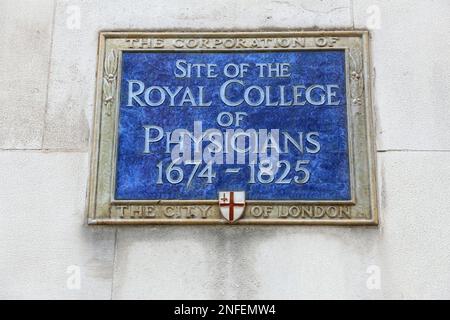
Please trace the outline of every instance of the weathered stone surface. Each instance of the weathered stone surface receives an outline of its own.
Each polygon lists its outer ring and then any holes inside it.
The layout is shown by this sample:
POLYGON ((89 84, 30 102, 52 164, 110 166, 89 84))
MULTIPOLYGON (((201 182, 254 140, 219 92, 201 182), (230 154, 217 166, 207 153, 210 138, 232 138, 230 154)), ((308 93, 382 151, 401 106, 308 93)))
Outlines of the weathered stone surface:
POLYGON ((450 152, 389 152, 381 154, 379 164, 381 176, 380 180, 382 200, 379 207, 382 212, 382 218, 376 254, 381 270, 383 294, 385 298, 396 299, 448 299, 450 295, 450 275, 448 271, 450 264, 450 240, 448 228, 450 221, 450 203, 447 198, 450 193, 450 152))
POLYGON ((429 1, 383 1, 363 0, 365 1, 354 1, 355 28, 372 28, 372 38, 373 66, 376 72, 375 87, 375 100, 378 122, 378 149, 450 150, 450 131, 448 127, 450 120, 449 104, 450 98, 450 55, 446 54, 450 43, 450 20, 448 16, 450 9, 450 2, 445 0, 429 1))
POLYGON ((53 15, 54 1, 14 0, 1 0, 0 5, 0 26, 3 38, 0 45, 0 149, 36 149, 41 147, 44 128, 44 121, 51 46, 51 35, 53 15))
POLYGON ((347 228, 262 227, 227 227, 178 227, 120 228, 118 235, 117 252, 115 270, 114 298, 120 299, 125 298, 148 299, 152 298, 195 299, 245 299, 270 298, 283 299, 306 298, 356 298, 367 293, 365 284, 367 266, 372 264, 372 251, 376 244, 377 229, 364 230, 347 228), (354 237, 359 237, 358 241, 353 241, 354 237))
POLYGON ((224 31, 228 30, 285 29, 341 27, 339 28, 350 28, 352 23, 350 0, 324 1, 303 1, 299 3, 295 1, 240 1, 236 0, 222 1, 209 1, 206 6, 204 1, 197 0, 181 1, 177 0, 163 1, 133 1, 131 6, 128 1, 97 1, 93 2, 79 1, 57 1, 49 93, 49 102, 46 120, 44 147, 50 149, 88 150, 89 127, 92 122, 95 88, 95 75, 98 31, 103 30, 163 30, 182 31, 198 29, 224 31))
POLYGON ((1 299, 24 298, 66 298, 109 299, 111 292, 113 256, 114 244, 114 228, 88 228, 85 224, 85 198, 87 167, 87 155, 79 153, 68 153, 64 154, 32 152, 2 151, 0 155, 0 175, 2 179, 2 188, 0 194, 0 292, 1 299), (81 275, 80 288, 76 289, 72 277, 78 266, 81 275))

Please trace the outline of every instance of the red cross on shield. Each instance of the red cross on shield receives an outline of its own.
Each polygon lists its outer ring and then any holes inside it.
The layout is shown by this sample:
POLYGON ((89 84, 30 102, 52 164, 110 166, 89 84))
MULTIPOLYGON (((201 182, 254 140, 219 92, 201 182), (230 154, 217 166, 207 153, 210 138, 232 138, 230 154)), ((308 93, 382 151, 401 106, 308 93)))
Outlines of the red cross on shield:
POLYGON ((219 203, 220 211, 223 217, 231 223, 235 222, 237 220, 242 216, 244 212, 245 202, 245 191, 231 191, 229 192, 219 192, 219 203))

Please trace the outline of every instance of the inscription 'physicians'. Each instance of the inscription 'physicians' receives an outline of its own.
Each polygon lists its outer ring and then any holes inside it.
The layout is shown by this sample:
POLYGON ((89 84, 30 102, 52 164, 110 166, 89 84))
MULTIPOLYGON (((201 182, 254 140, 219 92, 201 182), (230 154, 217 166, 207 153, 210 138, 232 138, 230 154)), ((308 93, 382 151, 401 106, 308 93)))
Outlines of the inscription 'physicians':
MULTIPOLYGON (((258 79, 285 78, 290 78, 292 67, 290 63, 242 63, 238 64, 228 63, 221 70, 215 63, 190 63, 183 59, 175 60, 173 72, 174 77, 179 79, 188 78, 203 78, 212 80, 222 75, 228 79, 217 88, 219 100, 227 106, 234 107, 245 105, 253 107, 263 106, 270 107, 291 107, 308 105, 315 106, 339 106, 341 101, 336 96, 340 89, 339 84, 314 84, 270 85, 257 85, 242 79, 252 72, 256 74, 258 79)), ((212 97, 215 93, 207 90, 204 86, 170 86, 165 84, 145 83, 140 80, 127 80, 128 86, 127 107, 139 106, 144 107, 157 107, 161 106, 180 107, 184 106, 201 107, 209 107, 213 105, 212 97)))

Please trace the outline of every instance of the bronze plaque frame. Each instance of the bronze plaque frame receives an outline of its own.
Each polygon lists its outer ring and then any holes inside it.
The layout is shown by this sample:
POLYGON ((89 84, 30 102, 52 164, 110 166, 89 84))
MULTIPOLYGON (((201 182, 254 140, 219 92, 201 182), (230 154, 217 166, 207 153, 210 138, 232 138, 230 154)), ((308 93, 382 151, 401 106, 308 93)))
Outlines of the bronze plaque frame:
POLYGON ((298 32, 228 32, 224 33, 212 32, 179 33, 129 32, 100 32, 99 41, 96 98, 91 146, 91 171, 89 181, 88 204, 88 224, 230 224, 220 216, 218 200, 133 200, 119 201, 114 199, 116 151, 121 61, 123 51, 187 51, 220 52, 232 50, 239 51, 314 50, 345 49, 346 60, 347 104, 350 167, 352 200, 348 201, 269 201, 247 200, 243 217, 232 225, 255 224, 363 225, 378 225, 374 127, 371 97, 371 86, 369 52, 369 31, 302 31, 298 32))

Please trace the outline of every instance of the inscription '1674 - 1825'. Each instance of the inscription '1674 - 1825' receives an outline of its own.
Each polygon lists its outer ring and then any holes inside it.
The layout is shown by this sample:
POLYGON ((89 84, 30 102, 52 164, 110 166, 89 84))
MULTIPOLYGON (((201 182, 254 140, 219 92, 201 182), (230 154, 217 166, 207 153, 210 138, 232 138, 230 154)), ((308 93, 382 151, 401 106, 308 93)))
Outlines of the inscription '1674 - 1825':
POLYGON ((372 224, 377 223, 370 102, 369 96, 367 54, 367 32, 339 32, 321 33, 307 32, 303 33, 247 34, 201 34, 103 33, 100 38, 99 87, 93 149, 89 215, 89 223, 228 223, 235 224, 258 223, 283 223, 372 224))

